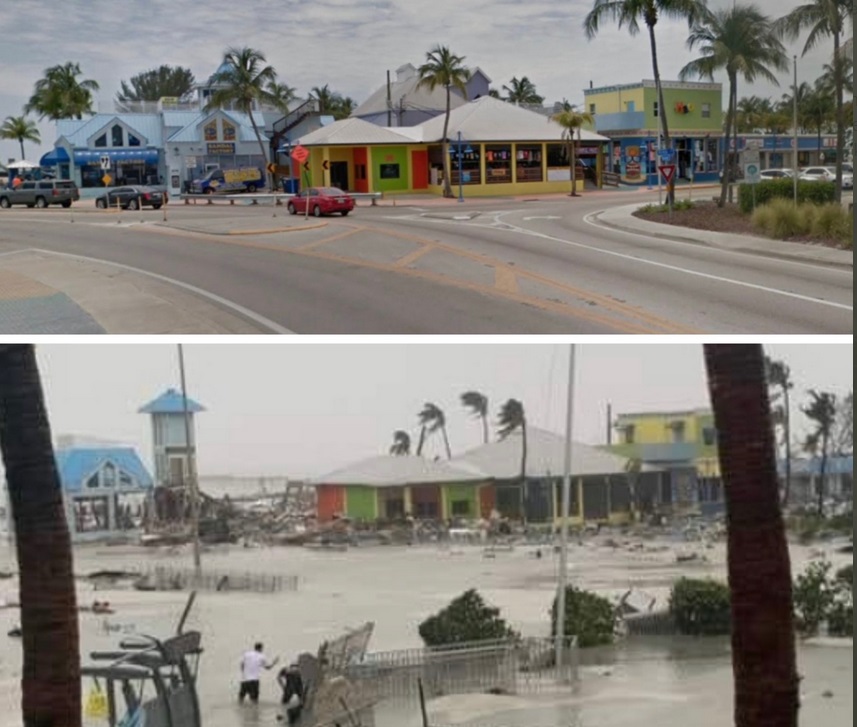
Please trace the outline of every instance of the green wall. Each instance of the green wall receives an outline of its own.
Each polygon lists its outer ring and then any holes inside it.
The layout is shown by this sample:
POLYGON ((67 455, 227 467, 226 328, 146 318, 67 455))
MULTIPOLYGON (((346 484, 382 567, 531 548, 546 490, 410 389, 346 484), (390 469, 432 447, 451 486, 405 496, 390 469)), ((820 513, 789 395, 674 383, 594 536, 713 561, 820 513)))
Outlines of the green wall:
POLYGON ((453 517, 452 506, 453 501, 467 500, 469 503, 470 510, 467 517, 477 517, 479 514, 478 491, 477 486, 471 485, 445 485, 444 488, 446 492, 446 504, 448 511, 443 515, 446 517, 453 517))
MULTIPOLYGON (((684 130, 707 131, 718 134, 722 131, 722 92, 714 90, 669 88, 663 87, 664 101, 667 111, 667 119, 670 135, 673 136, 673 131, 680 132, 684 130), (677 102, 693 106, 693 111, 686 114, 676 113, 675 108, 677 102), (702 118, 702 103, 711 103, 711 114, 709 118, 702 118)), ((656 129, 657 119, 654 115, 654 103, 657 99, 656 89, 646 87, 645 92, 645 116, 647 129, 656 129)))
POLYGON ((408 161, 408 148, 404 146, 396 146, 394 147, 371 147, 372 163, 372 175, 374 191, 407 191, 410 187, 410 169, 408 161), (381 165, 399 164, 399 177, 395 179, 385 179, 381 177, 381 165))
POLYGON ((376 489, 363 486, 348 486, 346 489, 346 509, 347 515, 351 518, 367 520, 374 520, 377 516, 377 502, 376 489))

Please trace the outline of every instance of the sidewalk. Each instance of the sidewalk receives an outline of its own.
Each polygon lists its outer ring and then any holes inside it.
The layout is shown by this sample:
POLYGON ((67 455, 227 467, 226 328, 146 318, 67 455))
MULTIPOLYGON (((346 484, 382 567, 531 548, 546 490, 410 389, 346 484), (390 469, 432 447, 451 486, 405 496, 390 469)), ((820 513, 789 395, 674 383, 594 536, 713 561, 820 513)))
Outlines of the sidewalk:
POLYGON ((644 205, 637 203, 613 208, 596 214, 594 218, 607 226, 624 231, 644 234, 661 239, 708 245, 720 249, 745 252, 772 257, 853 268, 853 252, 824 246, 775 240, 768 238, 717 232, 687 228, 653 222, 635 217, 632 212, 644 205))
POLYGON ((272 330, 263 319, 230 303, 178 283, 126 267, 69 255, 29 250, 0 256, 0 335, 103 334, 151 335, 156 334, 254 334, 283 333, 286 329, 272 330))

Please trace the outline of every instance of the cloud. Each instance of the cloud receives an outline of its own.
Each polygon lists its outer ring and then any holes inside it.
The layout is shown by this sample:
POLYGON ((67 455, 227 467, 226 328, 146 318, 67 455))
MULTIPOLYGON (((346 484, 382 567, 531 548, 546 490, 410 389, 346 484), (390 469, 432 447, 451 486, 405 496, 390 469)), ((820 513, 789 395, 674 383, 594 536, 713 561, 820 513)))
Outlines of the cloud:
MULTIPOLYGON (((208 0, 204 3, 175 3, 170 0, 118 3, 113 0, 64 0, 61 18, 44 14, 44 3, 21 1, 5 4, 0 20, 0 68, 0 118, 18 114, 46 67, 71 60, 79 63, 84 77, 96 80, 102 87, 96 98, 99 110, 110 111, 121 80, 164 63, 189 67, 201 81, 216 69, 226 47, 248 45, 263 51, 282 79, 304 94, 312 87, 325 84, 359 102, 384 83, 385 73, 407 62, 419 65, 430 48, 440 42, 466 58, 466 65, 482 67, 498 88, 515 76, 527 75, 549 102, 566 98, 580 103, 584 87, 633 82, 652 77, 649 43, 644 32, 634 37, 608 24, 595 39, 588 41, 582 31, 583 19, 592 6, 592 0, 432 0, 431 4, 405 0, 262 0, 238 4, 231 0, 208 0)), ((692 56, 685 48, 686 24, 662 19, 656 28, 662 77, 672 79, 692 56)), ((799 79, 813 81, 828 58, 833 44, 827 43, 800 61, 799 79)), ((777 17, 804 0, 755 0, 761 10, 777 17)), ((739 93, 778 97, 783 91, 766 83, 739 86, 739 93)), ((56 137, 52 123, 41 124, 44 152, 56 137)), ((0 142, 0 158, 18 154, 15 142, 0 142)), ((733 0, 709 0, 710 7, 725 7, 733 0)), ((782 74, 783 90, 791 83, 791 74, 782 74)), ((789 49, 799 55, 802 46, 798 43, 789 49)))

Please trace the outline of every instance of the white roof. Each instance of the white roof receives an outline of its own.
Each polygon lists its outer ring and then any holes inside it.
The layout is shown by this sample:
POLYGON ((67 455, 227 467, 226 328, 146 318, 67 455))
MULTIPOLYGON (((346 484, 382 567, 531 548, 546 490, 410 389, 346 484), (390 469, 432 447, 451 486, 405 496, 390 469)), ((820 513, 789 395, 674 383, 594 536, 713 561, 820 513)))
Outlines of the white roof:
POLYGON ((376 125, 358 118, 351 117, 346 119, 340 120, 316 130, 300 138, 298 142, 304 146, 362 145, 379 144, 401 144, 413 143, 410 138, 387 128, 376 125))
POLYGON ((469 482, 484 481, 489 477, 477 468, 466 464, 457 464, 442 460, 434 461, 416 456, 403 456, 381 455, 357 462, 323 476, 313 479, 313 484, 352 485, 367 485, 377 487, 389 487, 416 484, 469 482))
MULTIPOLYGON (((464 141, 561 141, 563 128, 557 123, 541 114, 489 96, 484 96, 451 111, 448 132, 448 139, 455 139, 460 131, 464 141)), ((425 142, 434 142, 442 140, 444 120, 444 114, 424 122, 419 126, 423 129, 422 137, 425 142)), ((608 141, 607 137, 581 128, 579 137, 583 141, 608 141)))
MULTIPOLYGON (((486 444, 453 458, 450 462, 457 467, 467 466, 476 468, 496 479, 514 479, 520 475, 521 452, 522 447, 520 431, 516 431, 500 441, 486 444)), ((562 476, 564 469, 564 437, 555 433, 533 427, 527 427, 527 458, 526 473, 528 477, 562 476)), ((578 442, 572 442, 571 471, 572 476, 625 473, 627 459, 607 451, 578 442)))

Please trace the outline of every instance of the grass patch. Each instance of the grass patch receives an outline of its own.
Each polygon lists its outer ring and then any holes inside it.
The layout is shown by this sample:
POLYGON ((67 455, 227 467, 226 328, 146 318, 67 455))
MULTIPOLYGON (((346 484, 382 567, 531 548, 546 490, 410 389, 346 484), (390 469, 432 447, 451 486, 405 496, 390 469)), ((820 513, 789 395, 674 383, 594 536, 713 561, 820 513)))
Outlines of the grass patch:
POLYGON ((791 200, 775 199, 769 203, 756 208, 750 217, 754 226, 773 238, 786 239, 804 236, 810 236, 830 240, 835 240, 851 246, 853 239, 853 217, 840 205, 833 203, 818 205, 811 203, 801 203, 796 208, 791 200))

